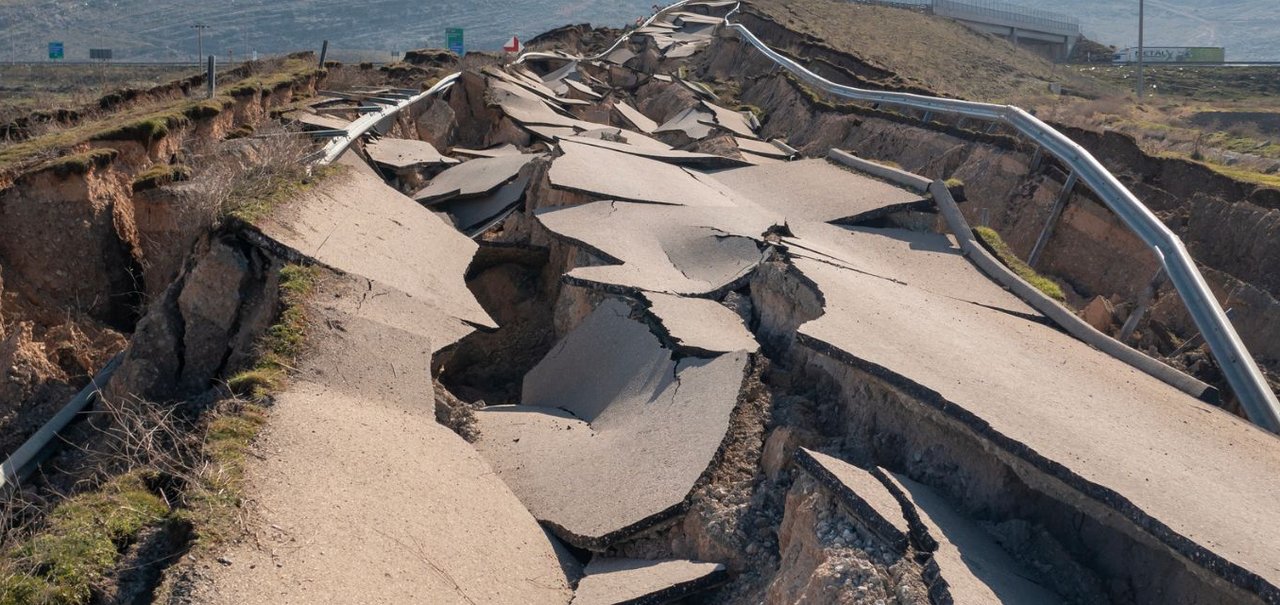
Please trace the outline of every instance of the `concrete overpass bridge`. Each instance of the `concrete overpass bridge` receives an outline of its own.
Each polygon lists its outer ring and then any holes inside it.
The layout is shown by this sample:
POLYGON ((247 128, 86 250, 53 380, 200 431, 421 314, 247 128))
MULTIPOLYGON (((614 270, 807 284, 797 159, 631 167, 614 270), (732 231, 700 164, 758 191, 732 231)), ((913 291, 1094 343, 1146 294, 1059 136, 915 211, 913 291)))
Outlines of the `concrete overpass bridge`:
POLYGON ((1081 28, 1079 20, 1067 15, 994 0, 932 0, 933 14, 950 18, 979 31, 1007 38, 1016 44, 1032 47, 1049 58, 1056 60, 1066 60, 1081 37, 1081 28))

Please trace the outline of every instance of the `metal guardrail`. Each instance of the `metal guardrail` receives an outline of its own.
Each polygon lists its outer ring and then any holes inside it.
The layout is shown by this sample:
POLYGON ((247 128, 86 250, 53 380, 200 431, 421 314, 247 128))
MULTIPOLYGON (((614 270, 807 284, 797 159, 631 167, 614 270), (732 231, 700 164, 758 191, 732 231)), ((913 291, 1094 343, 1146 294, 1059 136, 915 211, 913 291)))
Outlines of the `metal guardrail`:
POLYGON ((124 352, 113 357, 70 402, 62 408, 34 434, 25 441, 22 445, 0 464, 0 498, 6 497, 19 487, 48 453, 51 445, 84 409, 89 406, 106 386, 124 358, 124 352))
POLYGON ((1252 422, 1274 433, 1280 433, 1280 404, 1180 239, 1090 153, 1065 135, 1018 107, 939 98, 913 94, 866 90, 837 84, 825 79, 771 48, 744 26, 730 20, 741 9, 740 4, 725 18, 725 26, 777 64, 815 88, 841 98, 918 110, 931 114, 946 114, 1006 124, 1070 167, 1079 177, 1152 251, 1165 268, 1192 318, 1205 337, 1223 373, 1252 422))
POLYGON ((455 73, 443 78, 428 90, 419 94, 407 97, 394 104, 388 105, 379 112, 366 114, 349 124, 344 135, 334 137, 326 145, 316 163, 320 165, 328 165, 335 161, 345 153, 352 143, 386 121, 394 120, 399 112, 449 88, 459 77, 461 73, 455 73))

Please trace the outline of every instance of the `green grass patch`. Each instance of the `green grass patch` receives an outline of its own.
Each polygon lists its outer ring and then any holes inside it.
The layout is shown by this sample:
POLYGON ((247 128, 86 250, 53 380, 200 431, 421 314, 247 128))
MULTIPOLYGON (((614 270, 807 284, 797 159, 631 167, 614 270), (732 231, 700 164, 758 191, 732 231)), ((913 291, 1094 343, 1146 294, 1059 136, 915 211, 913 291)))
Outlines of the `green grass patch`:
POLYGON ((14 144, 0 146, 0 171, 29 167, 38 159, 89 141, 114 141, 127 140, 148 144, 166 137, 176 129, 198 120, 214 117, 236 104, 229 91, 244 87, 252 92, 278 90, 322 72, 310 60, 290 59, 272 71, 245 79, 220 91, 221 95, 214 99, 186 99, 164 103, 155 103, 132 108, 95 118, 87 118, 73 126, 55 129, 49 133, 14 144))
POLYGON ((234 85, 224 89, 223 93, 232 97, 244 97, 263 92, 272 92, 289 87, 305 79, 325 72, 311 61, 300 59, 290 59, 285 61, 280 70, 244 79, 234 85))
POLYGON ((184 165, 157 164, 135 177, 132 183, 132 191, 137 192, 154 189, 174 183, 189 180, 192 175, 190 168, 184 165))
POLYGON ((118 150, 107 148, 99 148, 84 152, 63 156, 46 162, 36 167, 32 173, 52 171, 59 176, 63 177, 73 174, 83 175, 96 168, 103 168, 112 162, 119 154, 118 150))
POLYGON ((195 121, 213 118, 217 116, 234 105, 234 101, 227 97, 218 97, 218 98, 201 101, 192 104, 183 110, 183 115, 189 119, 195 121))
POLYGON ((101 141, 135 141, 146 145, 167 137, 172 130, 191 123, 184 113, 174 112, 166 112, 153 115, 104 130, 91 135, 90 140, 101 141))
POLYGON ((1158 157, 1183 160, 1199 164, 1221 175, 1238 181, 1266 187, 1280 189, 1280 174, 1268 174, 1242 168, 1224 165, 1204 159, 1196 159, 1180 152, 1159 152, 1158 157))
POLYGON ((1048 278, 1040 274, 1015 255, 997 232, 987 227, 978 227, 973 230, 980 242, 1004 264, 1021 278, 1048 296, 1060 302, 1065 302, 1065 296, 1060 286, 1048 278))
POLYGON ((1223 165, 1206 161, 1197 161, 1201 164, 1220 174, 1236 180, 1272 188, 1280 189, 1280 174, 1267 174, 1245 169, 1223 165))
POLYGON ((315 268, 292 264, 281 269, 279 288, 282 308, 277 322, 269 328, 258 344, 259 360, 255 366, 237 374, 228 381, 229 388, 238 395, 252 398, 256 401, 264 401, 282 385, 289 369, 302 352, 306 340, 307 317, 305 303, 315 289, 317 272, 315 268))
POLYGON ((295 162, 279 164, 264 164, 250 167, 248 174, 242 175, 230 193, 224 205, 225 213, 247 223, 254 223, 266 218, 278 206, 312 189, 320 182, 339 171, 340 168, 331 166, 317 167, 308 177, 304 166, 295 162))
POLYGON ((40 604, 51 605, 79 605, 91 602, 93 590, 119 562, 123 548, 133 541, 144 528, 164 522, 171 514, 169 506, 158 496, 150 491, 141 472, 133 472, 115 478, 97 490, 75 496, 58 505, 46 518, 44 526, 29 539, 3 554, 0 560, 0 605, 40 604))

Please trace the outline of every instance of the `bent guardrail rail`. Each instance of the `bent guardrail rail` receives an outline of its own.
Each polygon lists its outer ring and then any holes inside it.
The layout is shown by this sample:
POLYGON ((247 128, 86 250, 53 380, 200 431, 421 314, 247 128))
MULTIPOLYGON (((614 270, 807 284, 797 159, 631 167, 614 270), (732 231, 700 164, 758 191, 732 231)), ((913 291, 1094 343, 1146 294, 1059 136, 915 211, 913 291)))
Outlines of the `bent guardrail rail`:
POLYGON ((47 422, 6 459, 0 463, 0 498, 5 498, 18 488, 47 454, 51 445, 59 436, 98 396, 101 390, 106 386, 124 358, 124 352, 113 357, 70 402, 64 406, 47 422))
POLYGON ((1071 168, 1125 224, 1141 238, 1165 268, 1193 320, 1202 332, 1227 380, 1251 421, 1272 433, 1280 433, 1280 404, 1180 239, 1083 147, 1037 118, 1018 107, 932 97, 916 94, 866 90, 837 84, 825 79, 765 44, 746 27, 730 20, 741 9, 740 5, 726 16, 725 26, 771 60, 811 86, 838 97, 856 101, 876 103, 1007 124, 1071 168))
POLYGON ((393 105, 388 105, 380 111, 363 115, 348 126, 344 135, 336 136, 331 139, 322 150, 322 154, 316 163, 320 165, 328 165, 340 158, 354 142, 384 121, 394 119, 399 112, 449 88, 459 77, 461 73, 455 73, 443 78, 428 90, 416 95, 410 96, 393 105))

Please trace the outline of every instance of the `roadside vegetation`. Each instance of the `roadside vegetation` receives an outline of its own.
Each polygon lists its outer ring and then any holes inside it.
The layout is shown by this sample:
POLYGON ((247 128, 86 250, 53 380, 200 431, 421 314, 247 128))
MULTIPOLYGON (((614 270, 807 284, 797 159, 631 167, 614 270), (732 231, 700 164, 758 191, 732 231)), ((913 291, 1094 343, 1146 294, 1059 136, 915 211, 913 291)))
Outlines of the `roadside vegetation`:
POLYGON ((259 358, 254 367, 238 374, 215 397, 169 405, 142 401, 104 402, 111 423, 101 436, 110 446, 100 446, 91 453, 102 458, 102 466, 109 469, 93 488, 81 491, 23 526, 17 517, 8 518, 4 541, 0 541, 0 605, 83 605, 102 601, 131 552, 149 533, 179 527, 190 542, 168 555, 173 559, 189 551, 204 553, 238 535, 247 461, 252 443, 266 422, 270 401, 304 347, 306 332, 305 304, 313 292, 317 280, 314 268, 288 265, 281 270, 279 318, 258 343, 259 358))
POLYGON ((146 89, 177 79, 202 73, 202 69, 194 65, 124 65, 108 63, 96 64, 63 64, 50 62, 41 64, 0 64, 0 125, 35 111, 46 111, 56 107, 74 108, 95 105, 99 98, 119 89, 146 89))
MULTIPOLYGON (((306 303, 317 285, 316 269, 288 264, 279 270, 277 319, 255 345, 255 362, 227 378, 225 383, 194 399, 171 404, 138 400, 100 402, 103 418, 81 464, 90 471, 65 498, 55 495, 49 503, 22 501, 23 494, 0 505, 0 605, 77 605, 118 600, 118 579, 147 566, 165 567, 187 552, 202 554, 239 535, 246 468, 250 447, 265 423, 273 395, 284 385, 306 343, 306 303)), ((134 176, 133 188, 140 191, 182 181, 197 194, 189 203, 202 230, 239 228, 236 221, 251 222, 265 217, 273 208, 302 194, 337 169, 309 171, 303 159, 315 149, 313 141, 274 122, 258 127, 260 138, 226 141, 202 141, 189 150, 195 171, 183 163, 157 165, 134 176)), ((115 151, 99 149, 54 159, 53 169, 82 171, 114 157, 115 151)))
POLYGON ((211 118, 234 106, 236 93, 242 95, 263 90, 273 90, 319 72, 312 61, 300 57, 259 63, 254 74, 237 82, 224 83, 215 99, 191 98, 141 101, 136 105, 114 112, 96 111, 91 105, 74 108, 80 117, 69 124, 58 121, 50 111, 48 119, 35 125, 32 137, 21 140, 9 141, 0 140, 0 174, 47 161, 78 145, 95 142, 130 141, 149 144, 168 136, 172 131, 190 125, 193 121, 211 118))
POLYGON ((1048 296, 1060 302, 1065 302, 1065 295, 1060 285, 1039 273, 1016 255, 1008 246, 998 232, 988 227, 975 227, 974 232, 981 244, 993 254, 1005 265, 1022 279, 1048 296))
MULTIPOLYGON (((1194 161, 1233 179, 1268 187, 1280 187, 1280 98, 1261 98, 1227 101, 1208 101, 1184 97, 1158 96, 1139 103, 1133 97, 1110 97, 1093 101, 1068 98, 1028 100, 1037 106, 1041 117, 1055 123, 1096 131, 1115 131, 1131 136, 1146 153, 1153 156, 1194 161)), ((1280 70, 1275 71, 1280 82, 1280 70)))

